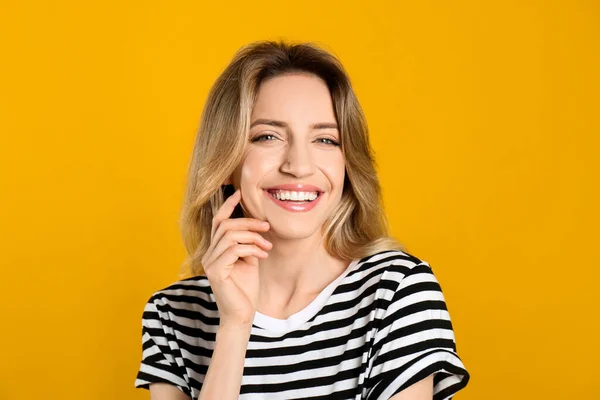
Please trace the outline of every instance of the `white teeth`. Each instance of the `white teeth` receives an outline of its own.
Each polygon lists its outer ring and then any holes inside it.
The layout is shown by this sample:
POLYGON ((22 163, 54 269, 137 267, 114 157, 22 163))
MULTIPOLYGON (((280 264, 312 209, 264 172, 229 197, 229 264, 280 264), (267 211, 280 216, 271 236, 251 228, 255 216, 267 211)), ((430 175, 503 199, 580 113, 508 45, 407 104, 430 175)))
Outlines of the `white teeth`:
POLYGON ((288 201, 311 201, 315 200, 318 196, 318 192, 306 192, 284 191, 279 190, 274 192, 270 192, 271 195, 279 200, 288 201))

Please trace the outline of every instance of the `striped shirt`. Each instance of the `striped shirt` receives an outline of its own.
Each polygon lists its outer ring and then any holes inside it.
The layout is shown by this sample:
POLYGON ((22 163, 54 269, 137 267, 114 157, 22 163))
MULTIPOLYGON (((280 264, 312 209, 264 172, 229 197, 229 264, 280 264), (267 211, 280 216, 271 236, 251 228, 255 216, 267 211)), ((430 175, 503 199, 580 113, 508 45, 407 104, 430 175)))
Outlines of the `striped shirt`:
MULTIPOLYGON (((390 250, 352 261, 342 275, 328 285, 308 306, 284 321, 256 312, 247 349, 239 399, 353 399, 386 400, 416 382, 434 374, 434 400, 451 399, 455 393, 467 385, 470 376, 457 353, 454 332, 442 290, 429 264, 403 251, 390 250)), ((142 319, 142 359, 135 383, 136 387, 147 388, 153 382, 166 382, 175 386, 194 400, 198 398, 214 347, 219 318, 215 297, 205 276, 197 276, 179 281, 155 293, 146 304, 142 319)))

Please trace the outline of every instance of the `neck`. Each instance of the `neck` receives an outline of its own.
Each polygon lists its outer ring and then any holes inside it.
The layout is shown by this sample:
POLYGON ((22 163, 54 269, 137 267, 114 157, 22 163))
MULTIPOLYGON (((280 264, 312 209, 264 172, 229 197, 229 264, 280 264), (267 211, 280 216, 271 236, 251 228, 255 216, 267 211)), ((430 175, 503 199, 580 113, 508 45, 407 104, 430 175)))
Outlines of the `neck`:
POLYGON ((318 230, 312 236, 301 239, 285 239, 269 235, 268 239, 274 244, 269 253, 268 259, 259 259, 260 277, 260 303, 264 304, 275 303, 284 306, 292 302, 296 298, 315 296, 340 275, 348 267, 349 262, 337 258, 329 254, 324 247, 321 238, 321 234, 318 230))

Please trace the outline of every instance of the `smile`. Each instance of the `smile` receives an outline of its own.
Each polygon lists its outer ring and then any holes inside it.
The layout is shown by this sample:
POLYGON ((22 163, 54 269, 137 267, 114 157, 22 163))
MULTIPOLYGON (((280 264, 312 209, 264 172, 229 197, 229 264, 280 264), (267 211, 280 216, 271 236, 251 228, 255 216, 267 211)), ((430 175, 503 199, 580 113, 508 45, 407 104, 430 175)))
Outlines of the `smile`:
POLYGON ((266 190, 263 190, 266 195, 276 204, 287 211, 298 212, 305 212, 310 210, 316 206, 323 194, 319 192, 301 192, 277 190, 270 191, 266 190))

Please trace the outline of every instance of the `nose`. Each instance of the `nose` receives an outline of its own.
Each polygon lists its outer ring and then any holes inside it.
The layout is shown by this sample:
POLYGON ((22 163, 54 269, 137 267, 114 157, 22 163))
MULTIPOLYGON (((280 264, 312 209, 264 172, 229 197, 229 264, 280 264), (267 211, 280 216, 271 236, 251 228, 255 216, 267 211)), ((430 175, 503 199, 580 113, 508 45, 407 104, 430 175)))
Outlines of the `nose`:
POLYGON ((280 169, 282 173, 293 175, 299 178, 312 175, 315 171, 315 165, 309 146, 304 143, 300 143, 296 142, 289 145, 284 155, 284 159, 280 169))

